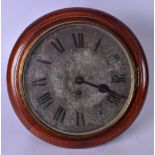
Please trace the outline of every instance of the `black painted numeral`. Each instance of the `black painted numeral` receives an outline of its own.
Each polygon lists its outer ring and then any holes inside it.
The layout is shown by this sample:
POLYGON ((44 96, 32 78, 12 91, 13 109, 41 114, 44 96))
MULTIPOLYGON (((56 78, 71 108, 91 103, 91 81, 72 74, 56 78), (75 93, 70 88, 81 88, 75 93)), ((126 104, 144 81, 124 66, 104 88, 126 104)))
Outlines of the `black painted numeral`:
POLYGON ((55 42, 51 42, 52 45, 61 53, 65 51, 65 50, 60 41, 59 42, 59 38, 58 40, 56 37, 55 42))
POLYGON ((53 117, 54 120, 59 121, 62 123, 63 123, 66 113, 66 109, 61 106, 59 106, 54 116, 53 117))
POLYGON ((84 38, 83 33, 77 33, 77 34, 76 36, 73 32, 72 34, 73 40, 76 48, 84 48, 84 38))
POLYGON ((84 126, 85 124, 85 122, 83 113, 77 111, 76 113, 76 117, 77 123, 76 121, 77 126, 84 126))
POLYGON ((37 100, 40 106, 41 105, 42 106, 43 104, 43 109, 46 109, 49 105, 53 103, 53 99, 50 94, 50 92, 47 92, 45 93, 41 96, 38 98, 37 99, 37 100))
POLYGON ((119 104, 120 100, 120 98, 119 97, 115 95, 110 93, 110 94, 107 95, 106 100, 111 103, 117 105, 119 104))
POLYGON ((45 60, 37 59, 37 61, 44 64, 51 65, 51 62, 45 60))
POLYGON ((101 38, 96 44, 94 51, 98 51, 97 50, 102 40, 101 38))
POLYGON ((43 78, 41 78, 37 80, 33 81, 32 82, 32 86, 45 86, 47 83, 47 78, 45 77, 43 78))
POLYGON ((122 74, 118 75, 112 75, 111 78, 111 82, 114 83, 126 82, 126 79, 125 74, 122 74))

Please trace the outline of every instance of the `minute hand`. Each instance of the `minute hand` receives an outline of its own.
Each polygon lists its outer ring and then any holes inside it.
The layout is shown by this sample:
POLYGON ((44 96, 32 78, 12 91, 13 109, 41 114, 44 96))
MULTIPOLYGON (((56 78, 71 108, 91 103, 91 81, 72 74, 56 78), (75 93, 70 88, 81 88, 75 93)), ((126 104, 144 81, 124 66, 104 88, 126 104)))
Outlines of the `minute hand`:
POLYGON ((99 89, 98 90, 102 93, 106 93, 107 92, 113 94, 122 98, 127 98, 125 97, 127 96, 121 95, 110 89, 108 85, 104 84, 96 85, 86 81, 84 83, 95 87, 99 89))
POLYGON ((121 95, 110 89, 108 85, 104 84, 97 85, 84 80, 82 77, 77 77, 79 78, 76 78, 75 82, 78 84, 86 84, 96 88, 102 93, 107 93, 105 92, 111 93, 117 96, 124 98, 126 98, 126 96, 122 95, 121 95))

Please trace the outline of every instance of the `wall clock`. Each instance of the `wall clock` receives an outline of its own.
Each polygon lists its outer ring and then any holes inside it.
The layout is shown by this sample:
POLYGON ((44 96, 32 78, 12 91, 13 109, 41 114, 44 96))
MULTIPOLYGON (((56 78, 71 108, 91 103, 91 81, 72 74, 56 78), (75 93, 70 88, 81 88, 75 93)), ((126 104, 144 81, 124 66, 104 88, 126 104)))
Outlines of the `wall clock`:
POLYGON ((140 44, 132 32, 121 22, 107 13, 91 9, 81 8, 71 8, 57 11, 48 14, 35 21, 23 32, 17 41, 12 51, 9 61, 7 73, 7 83, 10 100, 17 115, 26 128, 36 136, 49 143, 64 147, 88 147, 104 143, 114 138, 128 128, 135 119, 142 108, 147 91, 148 83, 148 73, 146 59, 140 44))

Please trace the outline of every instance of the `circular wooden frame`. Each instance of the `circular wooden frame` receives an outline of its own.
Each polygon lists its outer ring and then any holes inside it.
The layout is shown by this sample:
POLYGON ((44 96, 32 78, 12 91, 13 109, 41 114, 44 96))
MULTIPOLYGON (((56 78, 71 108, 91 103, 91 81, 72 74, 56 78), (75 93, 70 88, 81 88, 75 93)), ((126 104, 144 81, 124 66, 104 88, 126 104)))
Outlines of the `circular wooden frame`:
POLYGON ((45 141, 59 146, 76 148, 81 147, 88 147, 93 146, 104 143, 110 140, 118 135, 128 128, 135 119, 140 111, 143 105, 147 91, 148 85, 148 71, 146 59, 143 50, 138 41, 132 32, 121 22, 115 18, 108 14, 103 12, 91 9, 81 8, 71 8, 69 9, 65 9, 53 12, 46 15, 37 20, 28 27, 21 35, 17 41, 13 49, 9 60, 7 74, 7 84, 9 97, 15 112, 21 121, 28 130, 38 137, 45 141), (101 133, 91 136, 87 137, 81 137, 66 135, 53 131, 49 130, 36 120, 32 115, 25 105, 20 92, 19 83, 19 67, 23 56, 25 52, 31 43, 39 36, 48 29, 59 24, 67 22, 76 21, 80 21, 78 20, 93 23, 106 27, 118 36, 119 36, 129 49, 133 58, 136 68, 136 73, 138 78, 137 85, 134 97, 130 106, 128 110, 122 118, 115 124, 110 128, 106 130, 101 133))

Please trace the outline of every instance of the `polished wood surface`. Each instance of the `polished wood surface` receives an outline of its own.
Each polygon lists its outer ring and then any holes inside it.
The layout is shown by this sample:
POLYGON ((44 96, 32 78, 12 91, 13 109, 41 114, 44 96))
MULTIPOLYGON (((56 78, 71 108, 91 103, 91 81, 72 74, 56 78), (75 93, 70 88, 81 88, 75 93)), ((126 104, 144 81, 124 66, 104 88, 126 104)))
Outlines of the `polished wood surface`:
POLYGON ((142 48, 138 41, 134 35, 129 28, 117 19, 103 12, 91 9, 81 8, 71 8, 57 11, 50 13, 40 18, 30 25, 21 35, 17 41, 13 49, 9 60, 7 74, 7 86, 10 100, 15 112, 21 121, 28 130, 38 137, 47 142, 53 144, 64 147, 69 147, 74 148, 95 146, 106 142, 117 136, 127 129, 135 119, 139 113, 144 103, 145 97, 147 92, 148 84, 148 70, 145 56, 142 48), (44 126, 38 121, 33 116, 25 105, 20 91, 19 82, 20 84, 19 71, 20 65, 24 55, 29 45, 39 36, 44 32, 53 26, 63 23, 72 21, 82 21, 87 22, 94 23, 101 26, 106 27, 122 39, 122 40, 130 50, 132 56, 135 63, 136 69, 136 73, 139 80, 137 82, 135 94, 131 104, 128 110, 125 114, 123 118, 110 128, 98 134, 90 136, 74 136, 64 135, 60 133, 50 130, 44 126))

